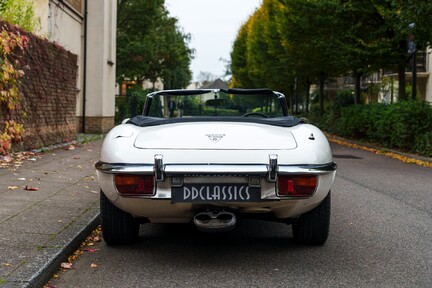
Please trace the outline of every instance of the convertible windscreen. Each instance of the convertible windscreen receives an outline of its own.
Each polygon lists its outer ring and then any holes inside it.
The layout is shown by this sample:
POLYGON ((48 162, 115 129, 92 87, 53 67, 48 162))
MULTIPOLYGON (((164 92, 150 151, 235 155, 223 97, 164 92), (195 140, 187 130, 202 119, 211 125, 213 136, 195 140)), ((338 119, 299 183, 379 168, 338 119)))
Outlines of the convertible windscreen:
POLYGON ((173 93, 165 94, 155 94, 147 101, 146 106, 145 116, 161 118, 169 118, 212 117, 231 116, 273 118, 284 116, 284 112, 281 104, 279 95, 272 93, 268 93, 234 94, 229 91, 213 90, 205 90, 198 94, 189 95, 185 93, 182 95, 173 93))

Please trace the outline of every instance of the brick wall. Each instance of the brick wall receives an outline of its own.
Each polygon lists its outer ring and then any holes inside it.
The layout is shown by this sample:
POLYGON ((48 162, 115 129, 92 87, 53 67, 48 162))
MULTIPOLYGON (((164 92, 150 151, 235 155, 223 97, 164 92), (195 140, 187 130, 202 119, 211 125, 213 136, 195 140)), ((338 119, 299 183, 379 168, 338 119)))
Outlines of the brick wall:
MULTIPOLYGON (((88 116, 86 117, 85 118, 85 132, 88 133, 92 133, 96 134, 105 133, 109 132, 113 127, 115 123, 115 121, 114 117, 92 117, 88 116)), ((77 126, 79 131, 81 131, 82 125, 82 117, 77 117, 77 126)))
MULTIPOLYGON (((10 116, 6 115, 2 111, 0 118, 9 117, 16 120, 24 125, 25 132, 23 141, 14 148, 23 149, 31 149, 69 141, 75 138, 77 129, 76 125, 77 73, 77 56, 67 51, 63 48, 44 39, 39 38, 33 34, 20 30, 13 26, 6 25, 9 29, 17 31, 22 35, 26 35, 29 39, 29 44, 24 54, 21 65, 25 75, 20 86, 23 96, 16 110, 12 111, 10 116)), ((5 23, 0 21, 0 25, 5 25, 5 23)))

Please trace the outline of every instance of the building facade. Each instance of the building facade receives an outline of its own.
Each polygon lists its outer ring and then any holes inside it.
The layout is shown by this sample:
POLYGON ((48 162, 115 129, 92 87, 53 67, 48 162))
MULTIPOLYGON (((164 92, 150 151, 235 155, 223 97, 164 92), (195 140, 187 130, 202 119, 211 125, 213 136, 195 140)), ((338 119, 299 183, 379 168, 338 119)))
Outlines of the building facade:
POLYGON ((77 131, 88 133, 104 133, 110 130, 114 125, 115 101, 115 81, 116 29, 117 1, 95 0, 35 0, 35 13, 38 17, 41 25, 39 34, 51 41, 57 43, 78 56, 78 64, 79 68, 77 84, 77 131))

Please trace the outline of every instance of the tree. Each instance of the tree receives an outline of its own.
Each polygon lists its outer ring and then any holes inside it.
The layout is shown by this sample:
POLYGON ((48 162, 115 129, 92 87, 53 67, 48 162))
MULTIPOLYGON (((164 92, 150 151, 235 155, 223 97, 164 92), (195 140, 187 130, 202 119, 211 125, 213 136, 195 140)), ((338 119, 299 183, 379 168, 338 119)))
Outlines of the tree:
POLYGON ((231 52, 231 64, 232 78, 231 87, 242 88, 252 87, 252 82, 249 76, 248 69, 248 61, 246 53, 248 40, 249 28, 252 22, 250 17, 247 22, 242 25, 239 30, 236 38, 233 44, 233 48, 231 52))
POLYGON ((407 35, 413 35, 418 48, 423 49, 432 43, 432 2, 409 0, 298 0, 264 0, 262 5, 247 21, 241 28, 234 43, 231 55, 232 61, 233 83, 242 86, 249 86, 270 84, 274 87, 284 86, 283 91, 290 91, 294 76, 304 84, 307 103, 309 87, 313 83, 320 83, 320 109, 323 113, 324 85, 329 77, 352 73, 355 79, 356 103, 360 102, 362 76, 383 69, 392 69, 397 67, 399 78, 399 99, 405 99, 405 72, 409 56, 407 52, 407 35), (411 23, 415 23, 414 29, 409 28, 411 23))
POLYGON ((281 27, 284 31, 282 34, 286 54, 290 56, 290 62, 295 72, 295 75, 302 80, 305 86, 309 86, 311 82, 318 82, 320 87, 319 92, 320 113, 322 114, 324 110, 324 89, 325 81, 330 77, 339 75, 346 69, 345 62, 341 61, 341 28, 334 14, 337 5, 336 1, 330 0, 326 0, 322 1, 318 0, 309 1, 299 0, 282 0, 280 1, 284 6, 285 16, 280 18, 281 27))
POLYGON ((0 17, 3 21, 19 26, 25 30, 32 32, 36 32, 39 27, 40 26, 34 13, 33 1, 27 0, 0 0, 0 17))
POLYGON ((184 87, 191 80, 191 72, 189 67, 194 51, 187 46, 190 39, 190 35, 184 33, 177 25, 177 19, 169 16, 167 11, 164 6, 164 0, 120 0, 118 4, 117 49, 117 80, 121 82, 126 79, 136 80, 138 85, 147 79, 154 83, 158 78, 162 79, 166 88, 170 89, 184 87))

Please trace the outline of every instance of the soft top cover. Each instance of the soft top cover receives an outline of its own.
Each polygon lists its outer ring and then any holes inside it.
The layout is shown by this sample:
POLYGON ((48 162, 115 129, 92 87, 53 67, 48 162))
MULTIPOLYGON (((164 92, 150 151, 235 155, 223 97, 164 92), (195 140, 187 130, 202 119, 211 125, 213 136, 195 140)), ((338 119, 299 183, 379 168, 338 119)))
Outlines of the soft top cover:
POLYGON ((197 95, 214 91, 217 91, 222 92, 228 94, 247 95, 254 94, 268 95, 275 94, 273 90, 265 88, 253 89, 244 89, 234 88, 230 89, 189 89, 169 90, 165 90, 153 92, 147 95, 150 97, 157 95, 167 95, 165 96, 176 95, 180 96, 183 95, 197 95))

